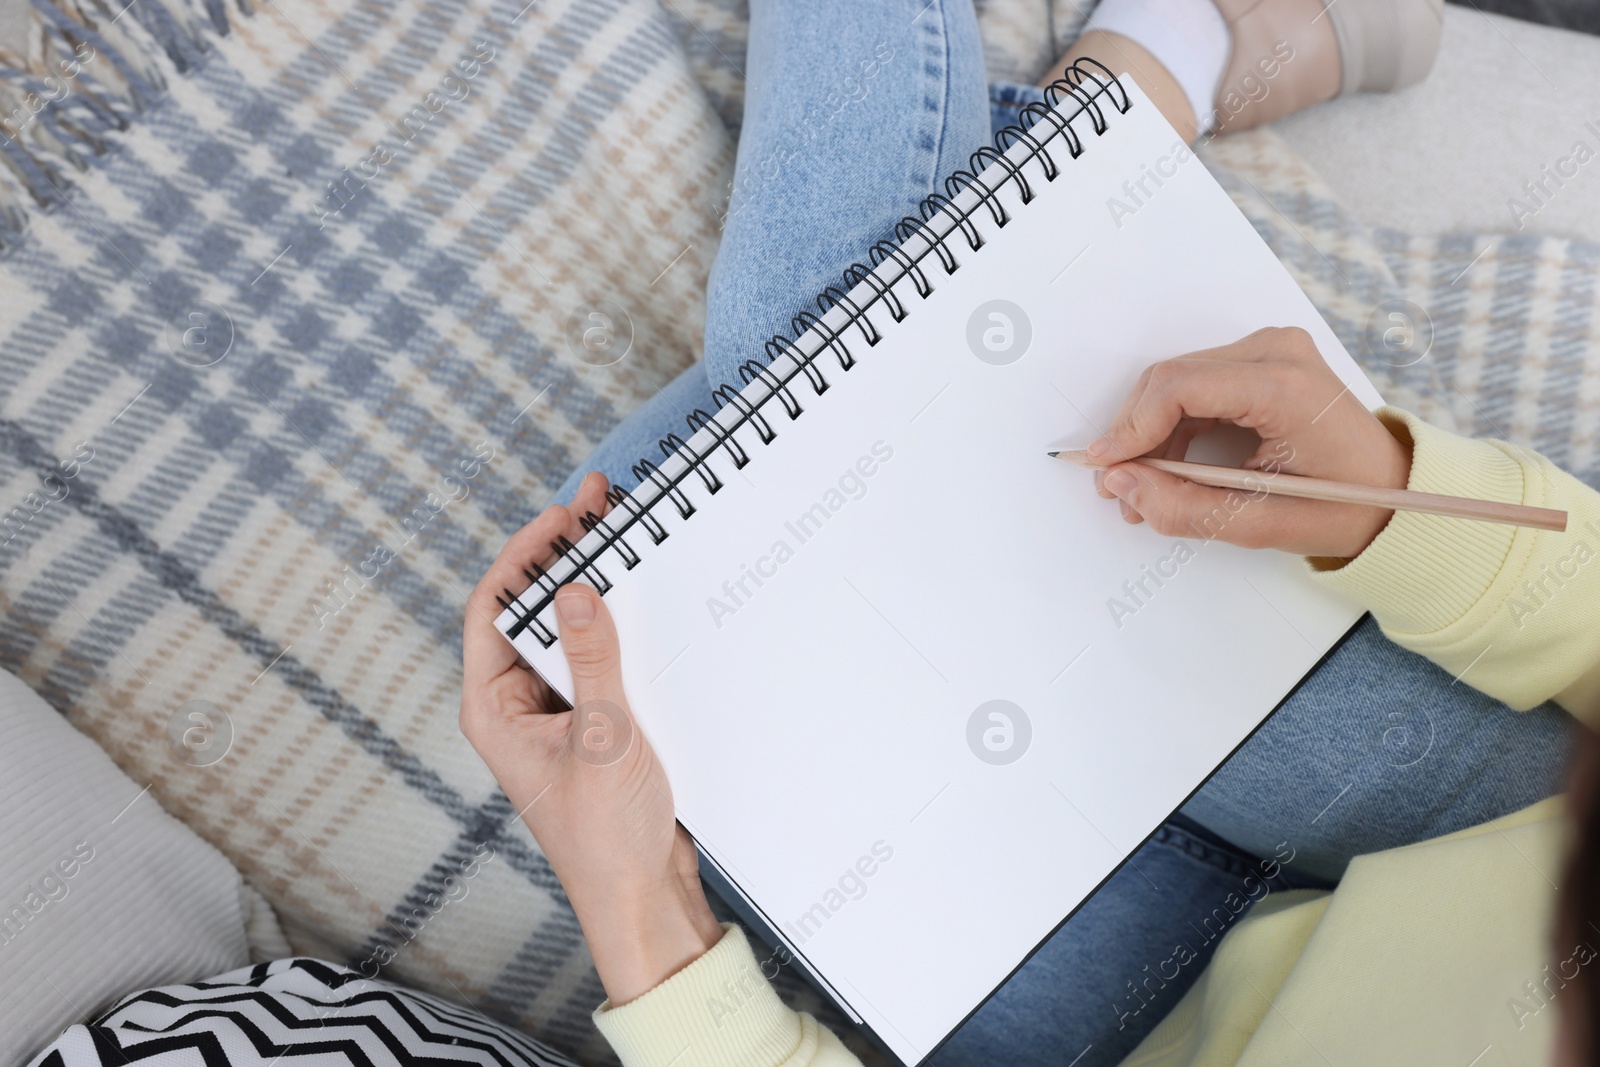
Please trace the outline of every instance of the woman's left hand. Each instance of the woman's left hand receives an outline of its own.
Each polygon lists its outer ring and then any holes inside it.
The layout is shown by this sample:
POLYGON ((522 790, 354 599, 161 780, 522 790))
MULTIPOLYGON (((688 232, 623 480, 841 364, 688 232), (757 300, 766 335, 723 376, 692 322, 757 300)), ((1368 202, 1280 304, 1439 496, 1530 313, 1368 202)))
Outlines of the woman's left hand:
POLYGON ((513 536, 469 598, 464 633, 464 678, 460 725, 530 829, 561 882, 584 930, 599 976, 613 1005, 641 996, 712 947, 723 935, 705 900, 692 841, 675 820, 670 787, 656 755, 634 720, 623 689, 617 633, 603 600, 589 585, 563 585, 554 600, 561 645, 572 673, 575 706, 571 711, 519 657, 492 623, 501 610, 495 595, 527 585, 523 570, 530 560, 551 563, 551 543, 563 535, 575 543, 584 533, 577 517, 589 511, 604 515, 606 479, 591 472, 569 507, 552 506, 513 536))

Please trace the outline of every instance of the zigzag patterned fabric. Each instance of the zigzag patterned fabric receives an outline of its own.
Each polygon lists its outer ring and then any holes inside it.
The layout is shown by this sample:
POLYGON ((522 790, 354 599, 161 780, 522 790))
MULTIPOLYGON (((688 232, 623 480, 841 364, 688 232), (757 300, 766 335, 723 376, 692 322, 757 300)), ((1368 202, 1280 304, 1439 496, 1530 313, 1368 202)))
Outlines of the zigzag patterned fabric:
MULTIPOLYGON (((739 0, 264 0, 137 0, 110 16, 95 0, 35 0, 45 43, 30 67, 1 82, 0 315, 0 658, 225 855, 271 900, 295 949, 477 1006, 587 1063, 611 1059, 588 1016, 603 997, 575 920, 545 860, 457 729, 462 600, 508 535, 535 514, 595 441, 699 354, 706 275, 716 249, 739 122, 745 25, 739 0), (603 298, 625 310, 634 345, 622 362, 599 368, 581 359, 568 331, 578 307, 603 298)), ((1437 423, 1524 442, 1600 485, 1595 420, 1600 248, 1524 235, 1421 239, 1367 230, 1275 134, 1255 132, 1214 141, 1205 159, 1385 394, 1437 423), (1425 359, 1395 367, 1368 343, 1380 310, 1405 299, 1431 313, 1432 346, 1425 359)), ((978 6, 992 73, 1028 81, 1073 37, 1082 17, 1072 0, 991 0, 978 6)), ((783 995, 845 1034, 849 1025, 786 972, 783 995)))
POLYGON ((488 1019, 471 1006, 365 978, 349 969, 297 957, 233 971, 200 984, 164 987, 130 995, 89 1025, 76 1025, 31 1061, 31 1067, 124 1067, 133 1063, 155 1067, 268 1067, 310 1062, 318 1064, 479 1065, 486 1067, 576 1067, 574 1062, 518 1032, 488 1019))

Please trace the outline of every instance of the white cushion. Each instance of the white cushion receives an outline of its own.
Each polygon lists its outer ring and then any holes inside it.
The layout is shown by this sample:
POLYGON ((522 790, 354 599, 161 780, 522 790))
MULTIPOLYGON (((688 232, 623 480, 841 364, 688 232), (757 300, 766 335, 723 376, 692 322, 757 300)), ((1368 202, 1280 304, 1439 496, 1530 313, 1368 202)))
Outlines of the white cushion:
MULTIPOLYGON (((92 740, 77 731, 19 679, 0 670, 0 1005, 0 1063, 24 1063, 71 1024, 94 1016, 127 992, 151 986, 191 982, 250 963, 247 922, 269 941, 283 941, 269 912, 222 854, 162 810, 143 784, 128 778, 92 740)), ((192 772, 174 756, 174 773, 192 772)))
POLYGON ((1288 116, 1272 126, 1313 166, 1361 221, 1422 237, 1455 232, 1480 233, 1523 232, 1600 241, 1600 77, 1600 38, 1482 13, 1470 6, 1446 5, 1442 47, 1434 69, 1422 83, 1396 94, 1358 94, 1288 116), (1564 164, 1571 176, 1559 186, 1545 178, 1549 202, 1530 218, 1516 218, 1507 203, 1513 196, 1534 207, 1522 183, 1541 181, 1545 164, 1556 167, 1580 140, 1597 156, 1584 165, 1564 164))

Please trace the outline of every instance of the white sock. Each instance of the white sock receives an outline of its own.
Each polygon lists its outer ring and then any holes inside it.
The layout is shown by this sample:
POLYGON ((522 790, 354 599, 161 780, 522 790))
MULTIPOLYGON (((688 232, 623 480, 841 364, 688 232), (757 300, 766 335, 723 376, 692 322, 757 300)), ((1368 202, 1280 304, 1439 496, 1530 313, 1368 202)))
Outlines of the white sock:
MULTIPOLYGON (((1099 30, 1118 33, 1137 42, 1165 66, 1184 91, 1198 120, 1200 134, 1208 131, 1213 123, 1215 94, 1227 62, 1231 43, 1228 28, 1212 0, 1101 0, 1084 27, 1084 32, 1099 30)), ((1116 69, 1110 57, 1096 57, 1116 69)))

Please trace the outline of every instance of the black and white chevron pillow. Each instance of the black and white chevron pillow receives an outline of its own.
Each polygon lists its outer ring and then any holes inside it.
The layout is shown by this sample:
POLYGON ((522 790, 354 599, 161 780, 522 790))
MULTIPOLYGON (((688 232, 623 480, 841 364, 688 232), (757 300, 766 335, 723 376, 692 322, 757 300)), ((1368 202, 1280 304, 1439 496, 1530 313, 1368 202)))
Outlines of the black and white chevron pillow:
POLYGON ((73 1026, 32 1061, 31 1067, 96 1067, 139 1063, 143 1067, 222 1067, 271 1067, 396 1064, 403 1065, 481 1064, 502 1067, 578 1067, 574 1062, 534 1040, 487 1018, 474 1008, 363 976, 349 969, 313 959, 290 958, 228 972, 201 984, 157 988, 129 995, 92 1024, 73 1026))

